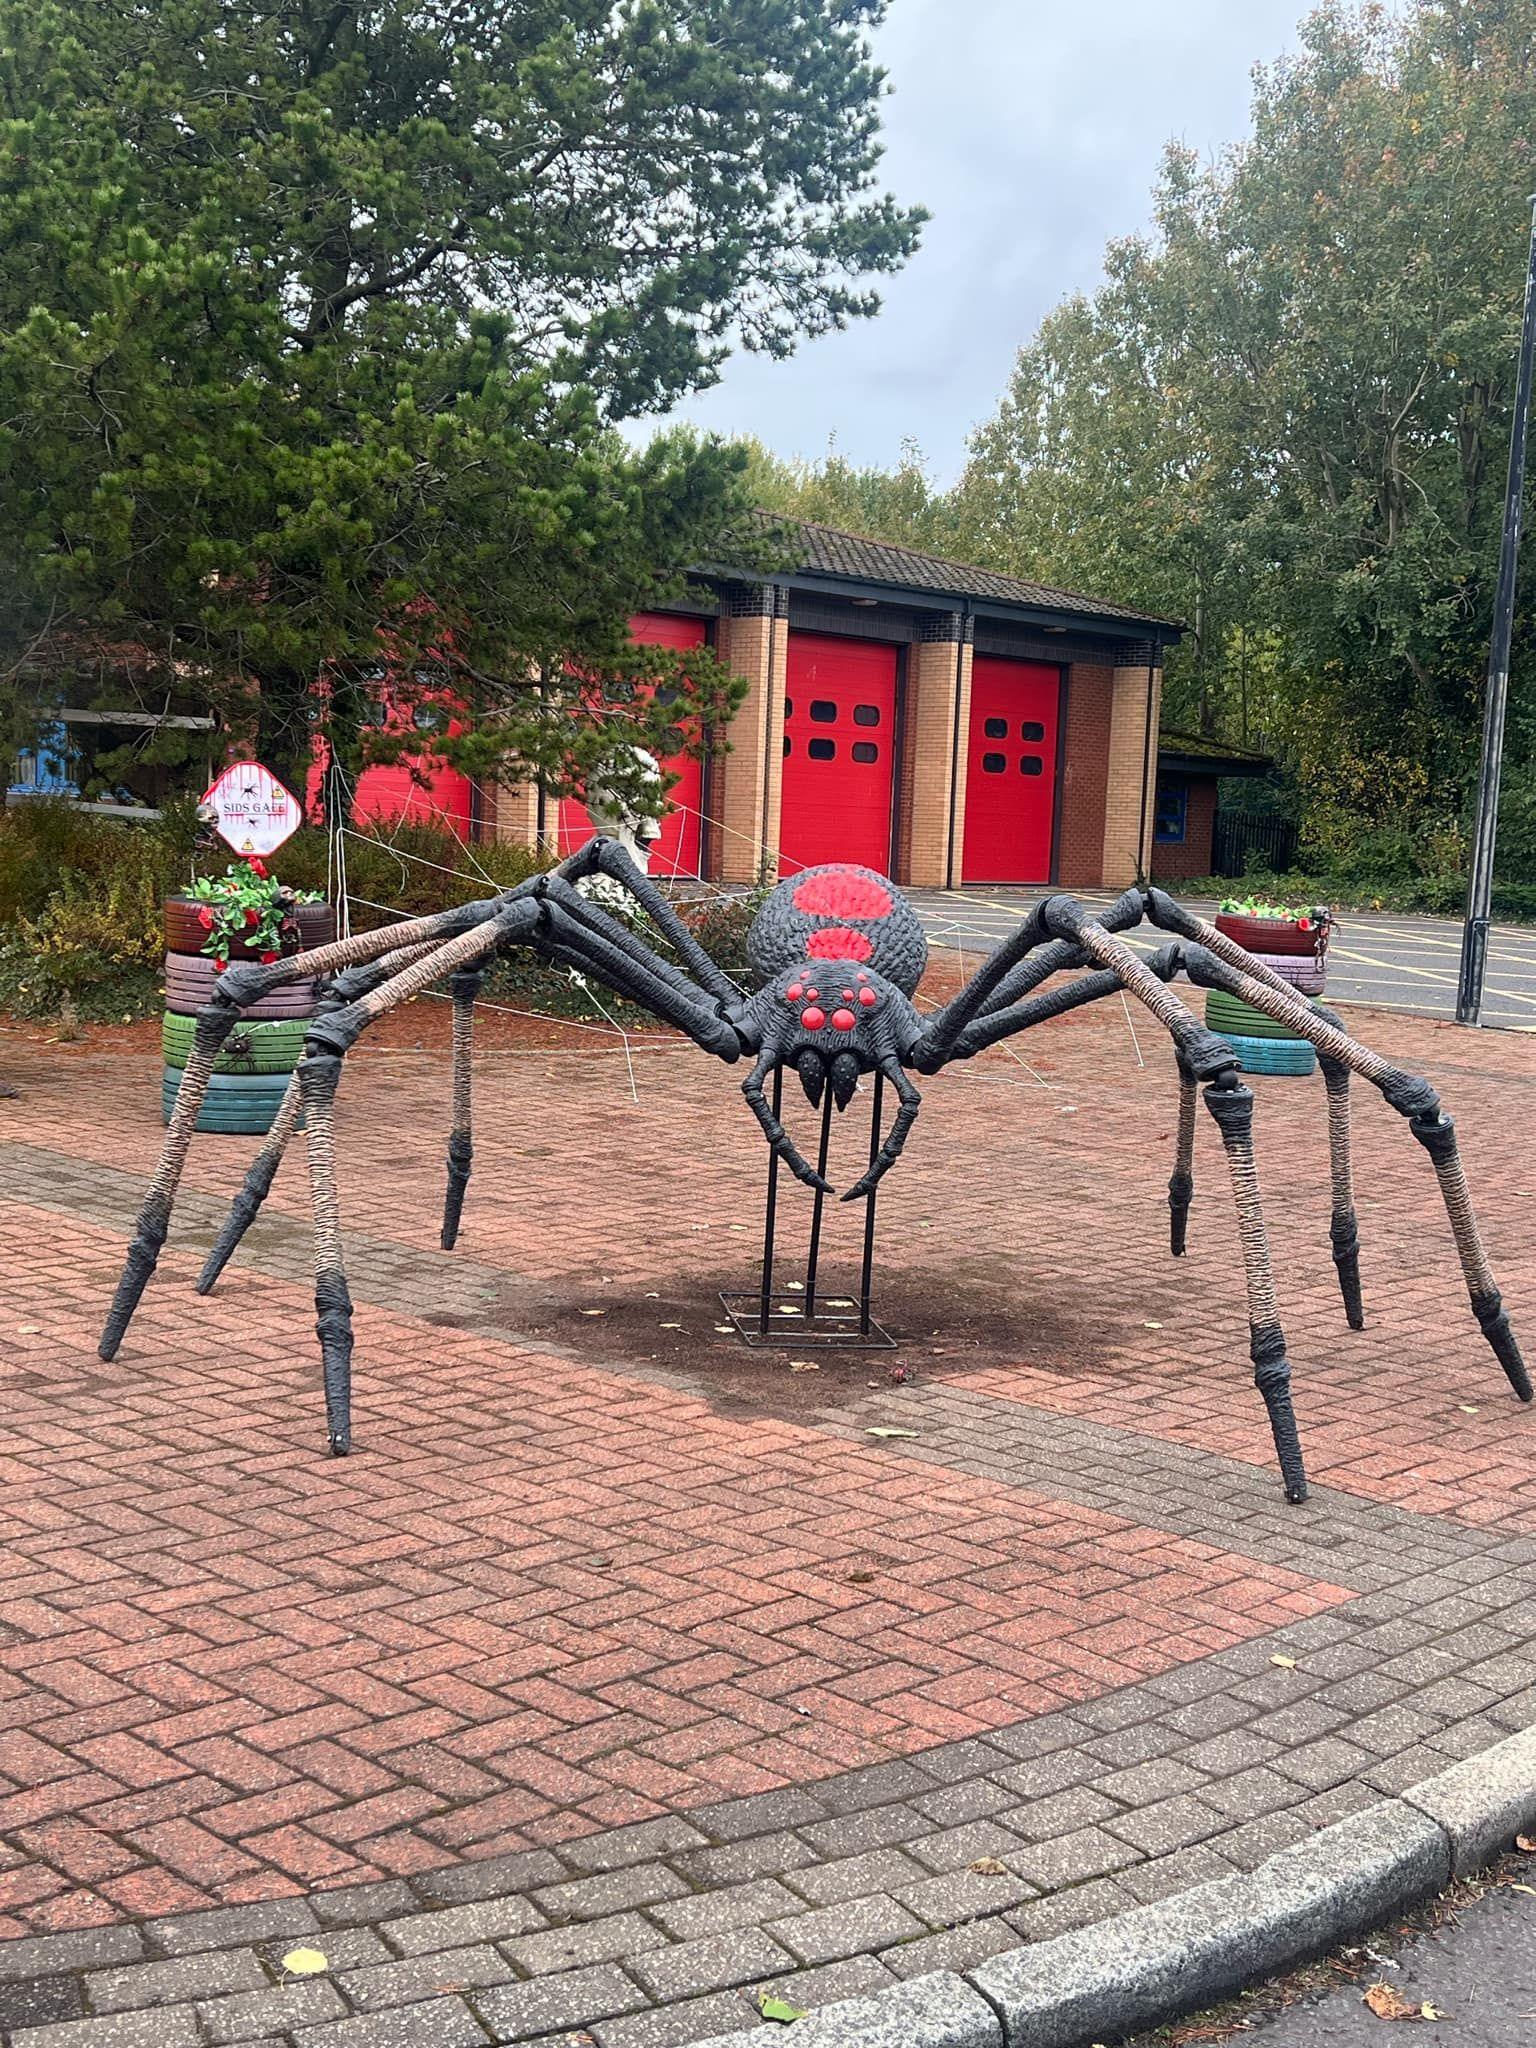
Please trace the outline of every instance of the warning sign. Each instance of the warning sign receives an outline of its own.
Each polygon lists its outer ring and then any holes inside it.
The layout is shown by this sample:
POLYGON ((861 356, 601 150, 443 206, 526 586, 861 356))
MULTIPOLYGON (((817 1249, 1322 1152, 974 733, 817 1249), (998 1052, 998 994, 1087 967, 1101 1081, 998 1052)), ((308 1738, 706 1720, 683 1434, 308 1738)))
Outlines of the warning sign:
POLYGON ((216 778, 202 800, 216 812, 216 829, 236 854, 265 856, 277 850, 304 822, 301 807, 290 791, 271 772, 254 762, 233 763, 216 778))

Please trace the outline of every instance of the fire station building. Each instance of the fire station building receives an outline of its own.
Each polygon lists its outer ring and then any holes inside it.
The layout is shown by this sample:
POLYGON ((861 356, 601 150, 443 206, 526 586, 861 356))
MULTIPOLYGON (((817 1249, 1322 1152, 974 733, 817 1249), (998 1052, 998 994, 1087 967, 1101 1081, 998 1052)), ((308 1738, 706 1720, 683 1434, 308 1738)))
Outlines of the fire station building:
MULTIPOLYGON (((770 580, 705 579, 706 595, 683 608, 634 620, 636 638, 677 646, 707 642, 750 686, 736 717, 705 758, 667 762, 680 776, 651 870, 743 883, 835 859, 863 863, 915 887, 1018 883, 1086 887, 1123 885, 1151 869, 1157 783, 1157 735, 1163 649, 1180 636, 1177 624, 1120 606, 809 523, 791 524, 803 564, 770 580)), ((481 828, 503 839, 573 850, 593 829, 581 804, 522 787, 501 790, 481 828)))

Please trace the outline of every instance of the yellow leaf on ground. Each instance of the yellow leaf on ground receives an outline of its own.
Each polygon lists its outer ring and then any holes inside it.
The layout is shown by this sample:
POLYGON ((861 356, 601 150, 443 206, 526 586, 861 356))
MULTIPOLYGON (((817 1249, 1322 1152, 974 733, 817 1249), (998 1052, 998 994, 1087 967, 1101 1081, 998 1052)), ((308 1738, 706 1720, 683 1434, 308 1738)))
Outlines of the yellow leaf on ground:
POLYGON ((983 1856, 971 1862, 968 1866, 970 1872, 987 1876, 1002 1876, 1007 1874, 1006 1866, 995 1857, 983 1856))
POLYGON ((1296 1668, 1297 1660, 1291 1657, 1281 1654, 1273 1654, 1269 1660, 1271 1664, 1287 1670, 1296 1668))
POLYGON ((304 1976, 322 1973, 328 1969, 328 1959, 323 1953, 313 1948, 299 1947, 286 1952, 281 1959, 281 1967, 291 1975, 304 1976))
POLYGON ((1377 2017, 1387 2021, 1416 2020, 1423 2017, 1421 2009, 1409 2001, 1391 1983, 1379 1981, 1369 1986, 1364 1994, 1363 2002, 1377 2017))

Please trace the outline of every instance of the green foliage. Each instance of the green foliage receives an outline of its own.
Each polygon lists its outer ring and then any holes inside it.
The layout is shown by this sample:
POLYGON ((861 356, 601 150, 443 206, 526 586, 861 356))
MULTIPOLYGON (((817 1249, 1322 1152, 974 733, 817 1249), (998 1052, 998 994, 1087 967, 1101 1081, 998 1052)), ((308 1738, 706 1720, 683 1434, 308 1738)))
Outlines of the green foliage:
POLYGON ((359 0, 164 0, 150 8, 92 0, 0 0, 0 245, 0 657, 48 683, 79 668, 193 689, 286 780, 300 780, 318 735, 346 771, 421 748, 414 714, 453 694, 470 716, 433 737, 435 755, 474 773, 535 768, 556 791, 597 772, 620 797, 631 794, 634 743, 662 752, 672 727, 694 745, 740 694, 706 651, 637 653, 625 619, 680 594, 689 563, 740 553, 741 457, 717 443, 665 434, 636 451, 614 429, 711 381, 733 345, 775 353, 877 307, 862 279, 900 266, 921 221, 874 187, 882 77, 866 53, 880 0, 647 0, 637 5, 359 0), (392 717, 370 725, 365 708, 383 693, 392 717))
POLYGON ((914 440, 903 441, 901 458, 894 470, 853 465, 831 445, 821 461, 785 460, 772 454, 762 443, 749 437, 735 444, 745 453, 744 488, 754 504, 773 513, 828 525, 871 538, 936 553, 951 552, 957 538, 949 499, 931 480, 920 448, 914 440))
POLYGON ((1239 915, 1254 919, 1275 920, 1297 924, 1301 930, 1310 929, 1313 922, 1326 922, 1326 911, 1320 919, 1315 908, 1297 907, 1272 901, 1266 897, 1251 894, 1241 897, 1227 896, 1220 901, 1218 907, 1222 913, 1239 915))
POLYGON ((318 892, 297 890, 279 881, 259 858, 253 857, 229 866, 221 877, 197 876, 186 893, 199 904, 207 935, 201 950, 225 967, 233 944, 242 943, 266 965, 276 961, 287 944, 294 951, 299 945, 298 926, 291 912, 296 904, 320 900, 318 892))

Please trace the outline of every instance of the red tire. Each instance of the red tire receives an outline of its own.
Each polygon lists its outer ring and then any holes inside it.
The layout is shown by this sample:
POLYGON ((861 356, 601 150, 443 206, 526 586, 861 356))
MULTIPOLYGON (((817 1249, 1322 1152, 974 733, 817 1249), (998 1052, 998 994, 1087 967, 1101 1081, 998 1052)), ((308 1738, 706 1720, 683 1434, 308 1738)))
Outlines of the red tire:
POLYGON ((1327 929, 1313 924, 1304 932, 1295 920, 1258 918, 1232 913, 1219 913, 1215 919, 1216 929, 1249 952, 1260 955, 1316 956, 1327 929))
MULTIPOLYGON (((176 895, 165 900, 164 911, 166 947, 169 953, 181 955, 200 955, 208 935, 199 915, 201 907, 194 899, 176 895)), ((325 903, 296 905, 293 914, 298 926, 297 943, 284 948, 284 954, 308 950, 334 941, 336 934, 336 915, 334 907, 325 903)), ((229 949, 228 958, 249 960, 256 957, 256 952, 243 941, 233 941, 229 949)))

